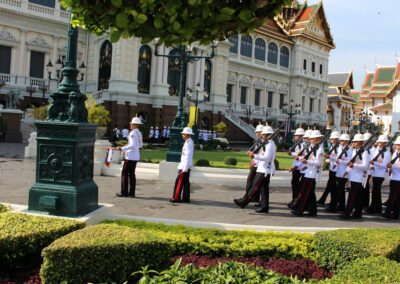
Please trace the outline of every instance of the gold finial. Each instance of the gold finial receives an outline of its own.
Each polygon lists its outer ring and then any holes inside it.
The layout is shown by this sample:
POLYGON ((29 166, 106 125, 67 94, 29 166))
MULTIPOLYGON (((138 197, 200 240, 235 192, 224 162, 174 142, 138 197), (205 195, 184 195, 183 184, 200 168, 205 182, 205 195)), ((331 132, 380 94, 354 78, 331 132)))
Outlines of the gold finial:
POLYGON ((263 122, 259 121, 259 125, 262 125, 262 123, 263 122))
POLYGON ((310 126, 309 125, 307 130, 311 130, 310 126))
POLYGON ((138 117, 138 113, 136 113, 135 117, 138 117))
POLYGON ((267 123, 266 121, 265 126, 269 126, 268 121, 267 123))
POLYGON ((360 132, 360 128, 358 131, 358 134, 362 134, 360 132))
POLYGON ((315 125, 314 127, 314 131, 317 130, 315 125))

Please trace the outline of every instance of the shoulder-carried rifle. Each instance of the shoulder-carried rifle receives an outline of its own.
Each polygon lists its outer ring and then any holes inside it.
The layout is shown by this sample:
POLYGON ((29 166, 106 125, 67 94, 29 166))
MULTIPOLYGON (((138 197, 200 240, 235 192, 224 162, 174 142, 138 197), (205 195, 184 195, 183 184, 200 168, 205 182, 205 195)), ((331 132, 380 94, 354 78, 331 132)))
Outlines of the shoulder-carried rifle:
POLYGON ((262 140, 256 148, 252 151, 255 155, 256 154, 271 140, 275 139, 279 134, 279 132, 281 128, 284 124, 284 122, 279 125, 279 126, 266 140, 262 140))
POLYGON ((378 139, 373 136, 371 136, 368 140, 364 142, 364 143, 360 148, 356 150, 356 154, 353 157, 349 162, 350 163, 354 163, 356 161, 357 157, 360 157, 361 159, 361 156, 364 151, 367 151, 376 143, 374 142, 378 139))
POLYGON ((294 152, 297 146, 301 144, 302 143, 304 139, 302 138, 298 140, 289 150, 290 152, 294 152))
POLYGON ((375 162, 377 161, 379 156, 382 155, 383 158, 383 155, 386 151, 388 148, 389 147, 391 149, 394 142, 397 137, 400 133, 398 132, 397 131, 391 139, 386 146, 379 150, 378 154, 374 156, 374 157, 371 161, 375 162))
POLYGON ((258 137, 256 141, 254 143, 249 149, 248 151, 252 152, 262 140, 262 136, 261 136, 259 137, 258 137))
POLYGON ((304 159, 308 160, 313 153, 317 153, 316 152, 320 146, 321 145, 323 145, 329 137, 331 133, 331 131, 328 131, 316 145, 313 145, 311 151, 306 154, 303 159, 304 159))
POLYGON ((341 159, 343 156, 344 154, 347 158, 347 152, 351 144, 354 137, 352 138, 351 138, 349 142, 347 144, 342 150, 342 151, 339 155, 337 159, 341 159))
POLYGON ((337 149, 340 144, 338 141, 337 143, 335 143, 332 147, 327 153, 327 155, 330 155, 334 150, 336 154, 337 150, 337 149))

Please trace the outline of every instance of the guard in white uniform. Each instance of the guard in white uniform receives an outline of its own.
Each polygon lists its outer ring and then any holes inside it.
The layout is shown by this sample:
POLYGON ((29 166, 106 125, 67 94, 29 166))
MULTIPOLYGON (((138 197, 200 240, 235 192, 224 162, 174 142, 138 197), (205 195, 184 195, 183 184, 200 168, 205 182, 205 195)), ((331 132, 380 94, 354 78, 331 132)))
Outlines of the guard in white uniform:
POLYGON ((169 200, 173 203, 180 202, 190 203, 190 182, 189 180, 191 168, 193 164, 192 163, 194 148, 194 144, 190 136, 193 135, 192 129, 189 127, 185 127, 181 133, 183 138, 185 141, 182 149, 181 160, 178 166, 178 173, 175 184, 172 198, 169 200))
POLYGON ((142 125, 140 118, 134 117, 131 122, 130 126, 131 130, 128 136, 128 144, 123 147, 116 148, 121 151, 126 152, 126 157, 124 161, 121 178, 121 193, 116 194, 117 197, 135 197, 136 181, 135 172, 137 161, 141 160, 139 150, 143 145, 143 140, 142 135, 138 128, 141 123, 142 125), (130 189, 128 194, 128 192, 128 179, 129 177, 130 189))
MULTIPOLYGON (((296 158, 306 145, 306 144, 307 143, 303 142, 296 146, 296 147, 293 152, 289 151, 288 155, 294 158, 294 159, 291 170, 292 174, 291 187, 292 185, 292 200, 289 202, 288 207, 292 207, 294 200, 297 198, 300 179, 301 175, 300 174, 300 170, 302 167, 302 163, 297 159, 296 158)), ((305 134, 305 132, 303 128, 297 128, 295 132, 294 137, 295 143, 302 139, 305 134)))
MULTIPOLYGON (((367 174, 368 175, 367 178, 366 184, 362 189, 362 196, 363 208, 368 208, 370 201, 370 180, 372 179, 371 172, 372 171, 368 171, 367 174)), ((375 146, 374 148, 374 146, 367 151, 368 155, 368 163, 369 163, 371 159, 371 155, 374 151, 375 146)), ((364 138, 365 142, 366 141, 373 135, 367 131, 367 132, 363 134, 364 138)))
MULTIPOLYGON (((246 194, 248 193, 252 186, 254 177, 255 177, 258 165, 258 160, 253 159, 250 163, 249 166, 250 170, 247 178, 246 187, 246 194)), ((257 125, 255 131, 257 138, 257 139, 262 136, 261 135, 263 129, 263 125, 257 125)), ((258 191, 254 196, 251 201, 259 202, 260 198, 260 192, 258 191)), ((257 147, 259 144, 256 146, 257 147)))
POLYGON ((159 135, 160 133, 158 127, 156 127, 156 129, 154 133, 155 142, 159 142, 159 135))
POLYGON ((347 169, 347 166, 352 157, 352 153, 353 149, 349 147, 348 142, 349 144, 350 136, 347 134, 342 134, 340 137, 340 144, 338 148, 337 158, 335 162, 337 168, 336 173, 336 183, 334 192, 330 205, 326 210, 330 212, 342 211, 345 207, 345 187, 347 180, 348 182, 347 176, 344 175, 347 169))
MULTIPOLYGON (((276 154, 276 146, 273 140, 269 140, 265 146, 260 150, 260 154, 254 154, 252 151, 247 154, 252 158, 259 161, 258 164, 256 174, 253 180, 252 186, 248 193, 242 198, 234 200, 235 204, 243 208, 249 203, 257 191, 261 191, 261 207, 255 212, 262 213, 269 213, 269 188, 270 176, 275 173, 275 166, 274 162, 276 154)), ((262 131, 263 139, 264 141, 268 139, 269 135, 273 133, 273 129, 269 126, 265 126, 262 131)))
POLYGON ((371 162, 370 160, 371 167, 370 165, 372 179, 373 183, 372 194, 371 202, 369 206, 365 211, 370 214, 382 214, 382 207, 381 186, 384 180, 386 175, 387 167, 391 159, 391 155, 390 151, 386 149, 386 146, 389 141, 388 137, 385 135, 380 135, 377 141, 378 145, 370 154, 371 162), (376 162, 372 161, 379 153, 384 147, 385 149, 383 154, 378 156, 376 162))
POLYGON ((399 219, 400 207, 400 137, 397 138, 394 143, 393 150, 393 154, 390 161, 387 165, 391 173, 390 190, 389 198, 387 207, 382 217, 389 219, 399 219))
POLYGON ((363 203, 362 196, 362 183, 368 169, 369 161, 369 156, 367 151, 360 149, 363 145, 364 139, 363 135, 359 133, 354 136, 353 143, 354 146, 352 155, 352 159, 356 156, 354 163, 350 161, 348 164, 345 175, 349 175, 349 180, 351 183, 351 188, 348 196, 347 205, 344 212, 340 217, 344 219, 355 218, 362 218, 362 207, 363 203))
POLYGON ((162 132, 162 138, 163 142, 162 140, 163 144, 166 140, 167 138, 167 129, 165 125, 162 132))
POLYGON ((151 142, 153 142, 154 138, 154 130, 152 125, 149 132, 150 143, 151 142))
MULTIPOLYGON (((303 216, 304 210, 309 210, 308 215, 311 216, 317 216, 317 208, 315 190, 316 179, 318 179, 322 169, 323 158, 324 154, 323 145, 320 145, 309 157, 307 160, 303 157, 301 161, 307 167, 305 171, 304 180, 301 190, 291 212, 293 214, 299 216, 303 216)), ((313 147, 317 146, 322 136, 319 130, 313 130, 310 136, 311 143, 313 147)))

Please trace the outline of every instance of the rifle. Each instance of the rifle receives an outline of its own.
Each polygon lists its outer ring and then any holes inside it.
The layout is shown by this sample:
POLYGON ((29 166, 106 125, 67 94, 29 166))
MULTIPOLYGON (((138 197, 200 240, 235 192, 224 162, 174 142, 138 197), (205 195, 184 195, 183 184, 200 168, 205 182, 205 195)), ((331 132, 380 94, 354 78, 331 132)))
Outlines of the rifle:
POLYGON ((364 150, 369 150, 375 142, 376 140, 377 139, 373 136, 372 136, 366 141, 365 141, 363 145, 358 149, 357 148, 356 155, 348 162, 350 163, 354 163, 356 161, 357 157, 360 157, 361 159, 361 155, 364 150))
POLYGON ((337 159, 341 159, 343 156, 344 154, 347 158, 347 152, 350 146, 350 144, 351 144, 354 137, 352 138, 351 138, 347 145, 344 147, 341 153, 338 157, 337 159))
POLYGON ((284 124, 284 121, 275 131, 275 132, 270 135, 266 140, 262 140, 255 150, 252 152, 255 154, 257 154, 269 141, 274 139, 278 136, 280 129, 284 124))
POLYGON ((297 146, 303 142, 303 138, 300 139, 291 147, 289 151, 292 152, 294 152, 297 146))
POLYGON ((375 162, 377 161, 379 156, 382 155, 382 158, 385 151, 386 151, 388 147, 392 148, 392 145, 397 137, 400 133, 398 132, 397 131, 386 146, 379 150, 378 154, 376 155, 375 156, 371 161, 375 162))
POLYGON ((394 164, 398 158, 399 160, 400 158, 400 152, 396 155, 398 156, 396 156, 389 162, 392 164, 394 164))
POLYGON ((327 153, 327 155, 330 155, 334 150, 336 154, 337 151, 336 151, 338 147, 340 144, 338 141, 336 144, 332 146, 332 147, 327 153))
POLYGON ((302 158, 308 160, 310 158, 311 154, 315 153, 321 144, 322 145, 327 140, 331 133, 331 131, 328 131, 322 138, 318 143, 319 144, 313 145, 313 146, 310 152, 309 152, 302 158))
POLYGON ((249 149, 248 151, 253 151, 258 144, 262 141, 262 136, 260 136, 249 149))

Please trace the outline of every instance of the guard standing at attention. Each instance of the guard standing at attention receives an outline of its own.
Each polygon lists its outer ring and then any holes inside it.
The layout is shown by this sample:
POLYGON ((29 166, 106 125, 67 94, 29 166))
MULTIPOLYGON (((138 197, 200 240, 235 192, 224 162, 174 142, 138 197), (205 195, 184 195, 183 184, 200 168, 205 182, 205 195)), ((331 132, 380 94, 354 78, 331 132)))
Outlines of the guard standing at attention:
POLYGON ((129 125, 131 130, 128 135, 128 144, 123 147, 117 147, 117 149, 121 151, 126 152, 126 157, 124 161, 121 178, 121 193, 116 194, 117 197, 135 197, 136 181, 135 172, 137 161, 140 161, 140 156, 139 149, 143 147, 143 140, 142 135, 138 128, 142 124, 139 117, 134 117, 129 125), (130 189, 128 194, 128 192, 128 179, 129 177, 130 189))
POLYGON ((182 149, 181 160, 178 166, 178 173, 175 184, 173 195, 169 201, 173 203, 180 202, 190 203, 190 183, 189 178, 192 165, 192 161, 194 149, 194 144, 190 136, 193 135, 192 129, 189 127, 185 127, 181 133, 182 137, 185 141, 182 149))
POLYGON ((389 198, 387 207, 383 215, 384 218, 391 219, 399 219, 400 207, 400 137, 397 137, 394 143, 393 148, 393 152, 392 159, 387 165, 391 173, 390 190, 389 198))

